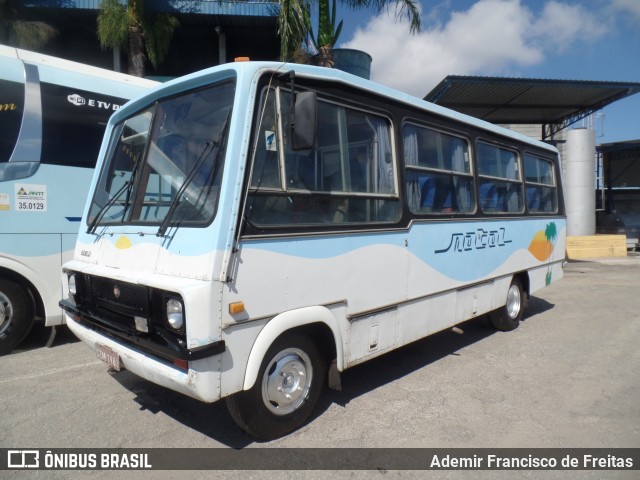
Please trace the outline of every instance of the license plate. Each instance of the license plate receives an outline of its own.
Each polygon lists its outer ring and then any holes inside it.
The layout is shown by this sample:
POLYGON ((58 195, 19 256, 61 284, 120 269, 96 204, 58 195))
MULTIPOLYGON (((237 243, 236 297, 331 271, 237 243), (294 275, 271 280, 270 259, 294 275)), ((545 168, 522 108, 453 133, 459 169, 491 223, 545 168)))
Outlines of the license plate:
POLYGON ((104 362, 108 365, 113 369, 117 371, 121 371, 121 363, 119 355, 107 346, 100 344, 96 344, 96 350, 95 350, 97 358, 104 362))

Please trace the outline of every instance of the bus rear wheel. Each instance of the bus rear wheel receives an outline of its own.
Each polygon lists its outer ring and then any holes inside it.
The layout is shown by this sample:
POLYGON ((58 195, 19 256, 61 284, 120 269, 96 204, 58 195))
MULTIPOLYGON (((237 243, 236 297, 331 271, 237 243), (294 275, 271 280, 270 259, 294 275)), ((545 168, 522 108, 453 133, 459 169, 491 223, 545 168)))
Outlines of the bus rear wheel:
POLYGON ((281 437, 302 426, 308 419, 315 406, 320 395, 324 381, 326 366, 314 342, 304 335, 298 334, 287 334, 278 338, 269 349, 263 360, 254 386, 249 390, 237 393, 227 398, 227 407, 233 419, 240 427, 253 436, 262 440, 270 440, 281 437))
POLYGON ((508 289, 506 302, 504 306, 490 313, 490 318, 493 325, 497 330, 506 331, 513 330, 518 327, 523 315, 526 303, 526 296, 521 281, 516 277, 514 277, 508 289))
POLYGON ((4 355, 10 353, 27 335, 32 328, 34 317, 34 308, 28 293, 23 287, 16 283, 5 279, 0 279, 0 355, 4 355))

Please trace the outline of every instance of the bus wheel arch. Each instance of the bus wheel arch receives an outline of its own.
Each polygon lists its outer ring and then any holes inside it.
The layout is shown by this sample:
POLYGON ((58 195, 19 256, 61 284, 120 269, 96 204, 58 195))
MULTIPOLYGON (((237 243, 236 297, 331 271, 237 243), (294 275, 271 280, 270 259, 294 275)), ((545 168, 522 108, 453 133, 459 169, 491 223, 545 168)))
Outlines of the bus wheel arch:
POLYGON ((20 344, 32 329, 36 313, 43 313, 44 309, 43 303, 35 291, 33 286, 25 279, 5 269, 0 269, 0 356, 9 353, 20 344))
POLYGON ((338 370, 342 371, 344 363, 341 334, 337 321, 333 315, 327 308, 319 306, 313 306, 285 312, 278 315, 268 322, 259 334, 253 346, 247 362, 244 379, 243 390, 252 388, 256 380, 263 359, 271 345, 281 336, 293 331, 300 332, 309 336, 318 344, 318 348, 324 359, 330 361, 336 357, 338 370))
POLYGON ((253 436, 265 440, 271 440, 287 434, 305 424, 311 415, 326 383, 329 364, 334 357, 342 355, 333 330, 337 327, 335 319, 328 310, 319 316, 321 307, 310 307, 305 309, 284 313, 271 320, 260 333, 250 354, 246 372, 244 390, 226 398, 227 407, 231 416, 238 425, 253 436))

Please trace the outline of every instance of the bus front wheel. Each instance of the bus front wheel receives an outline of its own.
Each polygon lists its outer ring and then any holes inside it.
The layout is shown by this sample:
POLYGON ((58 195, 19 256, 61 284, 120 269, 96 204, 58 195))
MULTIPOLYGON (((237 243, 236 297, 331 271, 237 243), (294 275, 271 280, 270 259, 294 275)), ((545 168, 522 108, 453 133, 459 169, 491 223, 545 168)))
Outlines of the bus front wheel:
POLYGON ((269 349, 263 360, 254 386, 249 390, 237 393, 227 398, 227 407, 234 421, 243 429, 253 436, 262 440, 271 440, 283 436, 300 427, 307 421, 320 395, 324 381, 326 366, 314 342, 304 335, 298 334, 287 334, 278 338, 269 349))
POLYGON ((507 331, 513 330, 518 327, 523 315, 526 303, 526 296, 521 281, 516 277, 514 277, 508 289, 506 302, 504 306, 490 313, 491 322, 497 330, 507 331))
POLYGON ((23 287, 16 283, 5 279, 0 279, 0 355, 8 354, 27 336, 33 324, 34 314, 34 308, 28 293, 23 287))

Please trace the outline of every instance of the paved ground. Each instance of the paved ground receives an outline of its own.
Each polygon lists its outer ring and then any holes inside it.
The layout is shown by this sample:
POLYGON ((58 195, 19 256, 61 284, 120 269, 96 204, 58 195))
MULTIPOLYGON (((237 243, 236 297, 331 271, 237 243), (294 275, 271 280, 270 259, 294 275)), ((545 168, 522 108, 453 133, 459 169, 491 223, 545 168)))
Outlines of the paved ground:
MULTIPOLYGON (((123 447, 389 447, 640 447, 640 257, 620 260, 569 263, 564 278, 531 298, 527 318, 516 331, 505 333, 496 332, 471 321, 463 325, 464 335, 446 331, 344 373, 342 391, 325 394, 315 419, 304 428, 278 441, 256 444, 233 424, 223 403, 206 405, 150 384, 126 372, 111 375, 86 346, 75 340, 66 328, 60 332, 52 348, 37 348, 46 335, 34 335, 23 349, 0 359, 0 448, 123 447)), ((638 470, 629 472, 417 472, 338 472, 337 478, 576 478, 640 478, 638 470)), ((94 472, 94 478, 213 478, 213 472, 102 472, 94 472)), ((0 472, 0 478, 85 478, 87 472, 0 472)), ((242 478, 331 478, 331 472, 249 472, 242 478)), ((217 472, 215 478, 236 478, 238 472, 217 472)))

